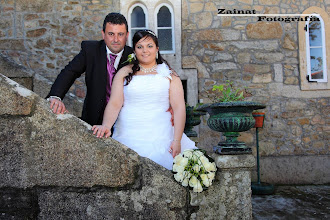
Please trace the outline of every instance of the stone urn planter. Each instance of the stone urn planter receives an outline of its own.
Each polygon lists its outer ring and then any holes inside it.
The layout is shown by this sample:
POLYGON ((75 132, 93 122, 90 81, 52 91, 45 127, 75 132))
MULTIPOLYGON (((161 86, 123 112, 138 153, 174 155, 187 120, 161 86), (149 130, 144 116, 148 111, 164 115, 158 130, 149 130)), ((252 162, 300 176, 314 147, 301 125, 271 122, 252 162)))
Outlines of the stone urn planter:
POLYGON ((186 121, 185 125, 184 132, 188 137, 197 137, 197 132, 193 130, 192 130, 194 126, 199 125, 201 122, 200 116, 201 118, 201 116, 206 114, 206 112, 202 111, 198 111, 193 109, 195 108, 191 106, 186 106, 186 121))
POLYGON ((220 154, 242 154, 251 153, 252 151, 250 147, 246 146, 244 142, 239 142, 237 138, 240 132, 246 131, 254 127, 255 123, 255 120, 251 113, 255 110, 265 108, 266 106, 260 103, 255 102, 243 101, 237 101, 235 102, 220 102, 212 104, 204 104, 197 108, 197 110, 202 111, 207 111, 210 115, 207 123, 210 128, 215 131, 222 132, 226 138, 226 141, 220 141, 217 146, 213 147, 214 152, 220 154))

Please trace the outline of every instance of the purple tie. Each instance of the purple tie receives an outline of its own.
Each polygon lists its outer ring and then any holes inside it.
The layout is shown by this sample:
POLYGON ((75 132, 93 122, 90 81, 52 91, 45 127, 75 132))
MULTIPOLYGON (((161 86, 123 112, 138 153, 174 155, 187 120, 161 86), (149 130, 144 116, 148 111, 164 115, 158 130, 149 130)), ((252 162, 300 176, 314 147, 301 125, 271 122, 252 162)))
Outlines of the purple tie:
POLYGON ((110 61, 108 58, 107 61, 107 67, 108 75, 107 79, 106 94, 106 103, 108 103, 110 97, 111 91, 112 80, 114 76, 115 70, 116 72, 114 65, 115 60, 117 56, 118 55, 110 54, 109 55, 110 61))

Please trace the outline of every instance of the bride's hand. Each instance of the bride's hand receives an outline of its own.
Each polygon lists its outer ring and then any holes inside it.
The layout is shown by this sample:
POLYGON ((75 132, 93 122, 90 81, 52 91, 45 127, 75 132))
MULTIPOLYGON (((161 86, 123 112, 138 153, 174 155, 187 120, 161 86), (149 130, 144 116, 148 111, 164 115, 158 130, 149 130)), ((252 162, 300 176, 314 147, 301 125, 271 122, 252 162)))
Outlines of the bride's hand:
POLYGON ((94 125, 92 128, 93 132, 94 130, 93 134, 97 136, 95 137, 102 138, 104 136, 106 138, 110 137, 111 133, 111 129, 108 127, 104 125, 94 125))
POLYGON ((173 158, 178 155, 181 151, 181 142, 176 140, 173 140, 171 145, 170 148, 169 152, 172 154, 173 158))

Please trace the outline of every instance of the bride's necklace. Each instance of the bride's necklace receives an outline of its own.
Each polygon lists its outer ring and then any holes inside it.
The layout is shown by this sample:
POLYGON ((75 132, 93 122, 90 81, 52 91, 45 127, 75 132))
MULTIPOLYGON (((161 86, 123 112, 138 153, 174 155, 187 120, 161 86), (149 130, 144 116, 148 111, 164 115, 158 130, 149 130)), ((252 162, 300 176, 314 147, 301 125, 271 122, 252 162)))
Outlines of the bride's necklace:
POLYGON ((157 68, 157 64, 156 64, 150 68, 145 68, 139 64, 140 70, 141 71, 144 73, 150 73, 155 72, 157 68))

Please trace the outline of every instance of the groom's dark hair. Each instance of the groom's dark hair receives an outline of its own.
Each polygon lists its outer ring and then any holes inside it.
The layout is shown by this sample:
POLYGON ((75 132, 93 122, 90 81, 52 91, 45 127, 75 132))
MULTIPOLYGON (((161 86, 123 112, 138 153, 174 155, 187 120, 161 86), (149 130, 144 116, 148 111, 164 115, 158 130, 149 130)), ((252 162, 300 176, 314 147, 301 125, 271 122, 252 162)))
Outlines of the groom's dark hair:
POLYGON ((114 13, 110 13, 105 17, 103 25, 103 32, 105 32, 106 26, 107 23, 116 24, 120 25, 125 24, 127 33, 128 31, 128 26, 126 18, 122 15, 123 14, 112 12, 114 13))

